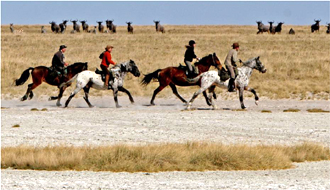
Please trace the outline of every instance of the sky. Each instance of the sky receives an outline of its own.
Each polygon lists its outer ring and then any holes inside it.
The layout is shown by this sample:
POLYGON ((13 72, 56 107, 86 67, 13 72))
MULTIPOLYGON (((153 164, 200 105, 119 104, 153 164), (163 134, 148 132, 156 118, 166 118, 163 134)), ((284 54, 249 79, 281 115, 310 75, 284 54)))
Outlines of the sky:
POLYGON ((314 19, 321 19, 321 25, 325 25, 327 22, 330 23, 329 15, 330 5, 330 1, 95 1, 1 1, 1 24, 4 25, 11 23, 18 25, 24 24, 28 25, 39 24, 49 24, 49 22, 54 21, 59 24, 65 19, 70 20, 87 20, 88 25, 97 25, 96 21, 114 20, 114 24, 119 26, 124 25, 129 21, 136 25, 154 25, 153 20, 159 20, 161 24, 166 25, 256 25, 256 21, 262 21, 266 25, 268 21, 283 22, 287 25, 309 25, 314 23, 314 19))

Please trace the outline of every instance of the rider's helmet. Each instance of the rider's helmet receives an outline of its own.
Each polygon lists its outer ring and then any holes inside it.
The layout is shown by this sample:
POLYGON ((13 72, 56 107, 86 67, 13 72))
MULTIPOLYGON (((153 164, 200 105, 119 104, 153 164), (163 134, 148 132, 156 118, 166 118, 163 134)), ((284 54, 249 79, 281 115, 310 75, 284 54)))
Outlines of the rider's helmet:
POLYGON ((189 43, 190 46, 193 46, 193 44, 196 44, 194 40, 190 40, 189 43))

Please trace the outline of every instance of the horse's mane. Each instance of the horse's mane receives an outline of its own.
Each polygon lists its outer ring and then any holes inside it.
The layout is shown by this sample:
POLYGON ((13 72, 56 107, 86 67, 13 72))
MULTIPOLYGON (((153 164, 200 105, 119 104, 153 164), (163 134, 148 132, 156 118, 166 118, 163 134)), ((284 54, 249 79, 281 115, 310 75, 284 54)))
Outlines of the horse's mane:
POLYGON ((210 54, 206 56, 205 56, 199 60, 199 61, 194 63, 195 66, 202 64, 203 64, 208 57, 212 55, 210 54))
POLYGON ((88 62, 77 62, 68 66, 69 67, 74 67, 78 65, 83 65, 87 63, 88 62))
POLYGON ((121 66, 128 63, 130 61, 126 61, 122 62, 118 64, 117 64, 112 68, 118 68, 116 67, 121 68, 121 66))
POLYGON ((253 57, 255 58, 252 58, 248 60, 245 62, 243 62, 243 65, 247 65, 251 63, 251 62, 257 58, 258 57, 253 57))

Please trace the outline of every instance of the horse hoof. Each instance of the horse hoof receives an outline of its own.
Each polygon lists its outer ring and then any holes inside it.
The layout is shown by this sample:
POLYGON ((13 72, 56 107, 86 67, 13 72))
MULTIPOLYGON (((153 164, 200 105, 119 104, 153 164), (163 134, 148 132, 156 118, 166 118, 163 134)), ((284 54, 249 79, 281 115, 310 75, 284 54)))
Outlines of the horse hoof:
POLYGON ((255 101, 255 104, 258 105, 258 101, 255 101))
POLYGON ((116 108, 121 108, 123 106, 117 105, 116 104, 116 108))
POLYGON ((56 104, 57 107, 61 107, 63 105, 59 103, 56 104))
POLYGON ((155 103, 150 103, 151 106, 155 106, 155 103))
POLYGON ((19 100, 24 101, 28 99, 26 98, 28 97, 24 96, 19 100))

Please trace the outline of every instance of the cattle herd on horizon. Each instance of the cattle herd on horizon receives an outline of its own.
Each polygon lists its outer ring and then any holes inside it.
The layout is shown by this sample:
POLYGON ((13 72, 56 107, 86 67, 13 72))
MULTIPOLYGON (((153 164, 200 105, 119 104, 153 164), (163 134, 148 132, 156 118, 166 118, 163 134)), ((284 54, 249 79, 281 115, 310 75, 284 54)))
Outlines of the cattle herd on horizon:
MULTIPOLYGON (((115 33, 117 32, 116 28, 117 26, 113 24, 114 20, 105 20, 105 26, 103 25, 103 21, 96 21, 97 25, 93 27, 89 28, 86 20, 81 20, 80 22, 82 26, 82 32, 97 34, 98 33, 115 33)), ((261 34, 265 32, 272 34, 281 33, 284 22, 280 22, 274 27, 274 21, 268 21, 269 25, 265 25, 260 21, 256 21, 258 29, 257 34, 261 34)), ((67 24, 68 20, 63 20, 59 25, 54 21, 49 22, 52 33, 65 33, 67 28, 67 24)), ((73 29, 69 32, 73 34, 76 33, 80 33, 80 26, 78 23, 78 19, 69 21, 73 23, 73 29)), ((314 18, 315 24, 311 24, 311 33, 319 32, 320 28, 320 24, 321 20, 315 20, 314 18)), ((154 20, 156 31, 157 32, 165 33, 165 28, 160 23, 160 21, 156 21, 154 20)), ((132 22, 126 22, 127 26, 127 32, 133 35, 133 29, 132 22)), ((11 33, 22 33, 24 29, 15 30, 12 22, 10 28, 11 33)), ((326 29, 327 27, 326 33, 329 34, 330 32, 330 23, 326 23, 326 29)), ((41 33, 47 33, 45 26, 41 26, 41 33)), ((292 27, 287 34, 294 34, 296 33, 292 27)))

